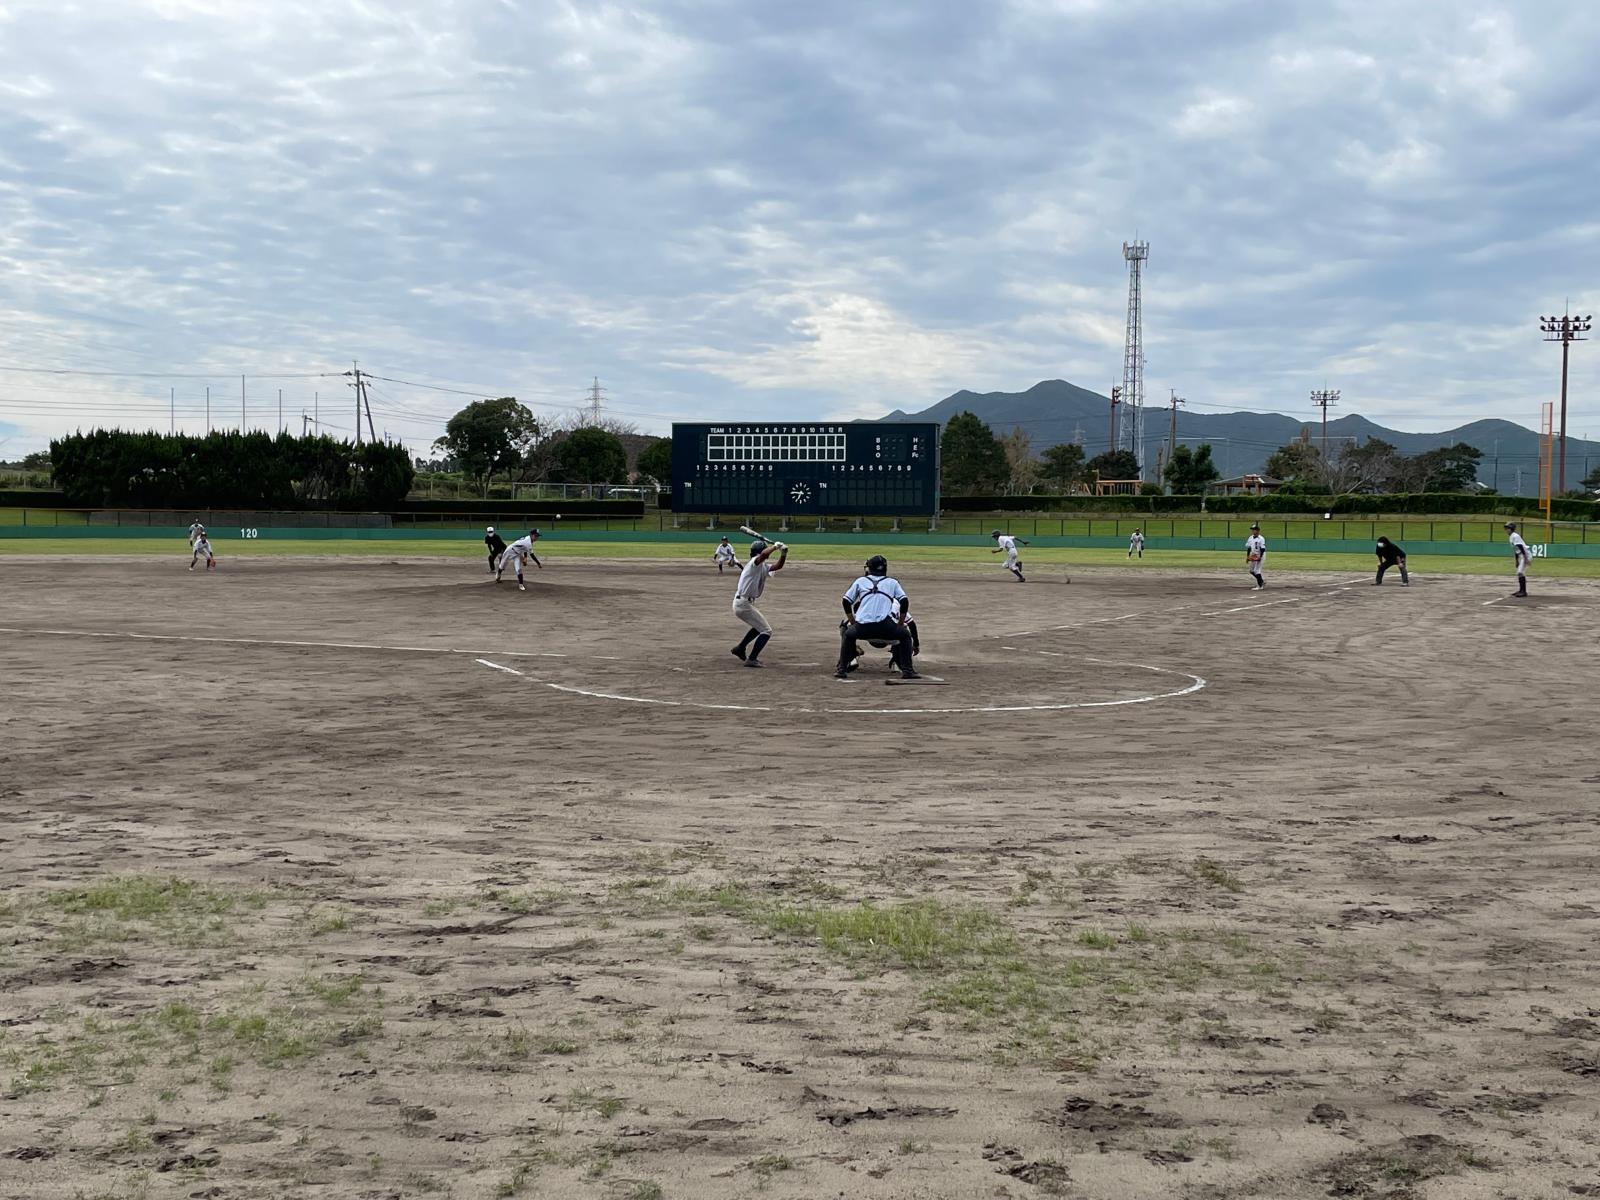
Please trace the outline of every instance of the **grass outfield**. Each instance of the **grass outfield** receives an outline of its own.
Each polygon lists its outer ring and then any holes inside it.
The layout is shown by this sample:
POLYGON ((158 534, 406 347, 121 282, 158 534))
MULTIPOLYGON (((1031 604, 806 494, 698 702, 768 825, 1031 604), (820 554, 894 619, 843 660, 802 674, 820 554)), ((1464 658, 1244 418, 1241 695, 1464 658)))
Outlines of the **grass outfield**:
MULTIPOLYGON (((236 558, 311 557, 482 559, 484 552, 479 542, 399 539, 303 540, 273 539, 250 541, 226 540, 217 544, 219 562, 236 558)), ((1147 551, 1145 559, 1130 561, 1122 549, 1029 548, 1022 558, 1026 566, 1120 567, 1126 569, 1243 569, 1242 554, 1235 551, 1147 551)), ((0 555, 96 556, 115 555, 164 555, 181 562, 188 552, 181 539, 81 538, 54 542, 44 539, 0 539, 0 555)), ((594 541, 553 537, 540 543, 541 558, 699 560, 711 568, 711 540, 704 546, 677 543, 594 541)), ((969 566, 974 569, 999 569, 999 558, 976 547, 944 547, 910 544, 888 548, 892 565, 910 563, 969 566)), ((1374 557, 1365 554, 1279 553, 1269 556, 1269 570, 1321 571, 1360 575, 1375 570, 1374 557)), ((1509 555, 1488 557, 1449 556, 1413 557, 1409 563, 1418 574, 1512 575, 1509 555)), ((1600 578, 1600 560, 1544 559, 1535 565, 1535 578, 1600 578)), ((797 555, 813 561, 859 562, 871 545, 812 545, 797 549, 797 555)))

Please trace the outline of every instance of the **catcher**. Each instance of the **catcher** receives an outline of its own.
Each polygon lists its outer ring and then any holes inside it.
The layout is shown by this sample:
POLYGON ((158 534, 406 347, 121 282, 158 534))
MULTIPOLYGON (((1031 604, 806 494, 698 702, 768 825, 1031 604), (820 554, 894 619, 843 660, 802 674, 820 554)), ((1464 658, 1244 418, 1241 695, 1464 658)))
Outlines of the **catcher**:
POLYGON ((888 565, 885 556, 875 555, 866 561, 863 575, 853 582, 842 598, 845 619, 841 624, 841 647, 834 678, 846 681, 860 658, 859 640, 890 647, 894 663, 905 680, 920 678, 912 663, 913 636, 906 626, 909 616, 909 598, 898 582, 888 575, 888 565))

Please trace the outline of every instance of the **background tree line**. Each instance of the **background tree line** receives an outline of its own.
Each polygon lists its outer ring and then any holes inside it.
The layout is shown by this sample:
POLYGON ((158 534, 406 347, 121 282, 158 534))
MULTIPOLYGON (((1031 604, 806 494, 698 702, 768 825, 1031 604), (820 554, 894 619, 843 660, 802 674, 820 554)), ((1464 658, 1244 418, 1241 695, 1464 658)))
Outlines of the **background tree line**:
POLYGON ((580 414, 558 423, 543 422, 512 396, 470 403, 448 421, 445 434, 433 443, 440 458, 416 461, 419 469, 458 472, 486 495, 496 475, 510 482, 625 483, 634 475, 665 485, 670 483, 671 438, 649 438, 638 434, 632 424, 605 418, 597 423, 580 414), (630 470, 630 448, 637 466, 630 470))
POLYGON ((54 439, 48 452, 56 483, 71 503, 88 507, 212 508, 325 508, 384 510, 404 500, 411 487, 415 472, 404 446, 370 442, 357 445, 321 435, 305 437, 259 432, 216 432, 203 436, 97 430, 54 439))
POLYGON ((1268 459, 1264 469, 1269 476, 1283 481, 1285 491, 1304 493, 1425 493, 1464 492, 1473 489, 1483 452, 1463 442, 1409 456, 1382 439, 1372 438, 1362 444, 1346 443, 1335 453, 1324 456, 1319 445, 1306 435, 1277 449, 1268 459))

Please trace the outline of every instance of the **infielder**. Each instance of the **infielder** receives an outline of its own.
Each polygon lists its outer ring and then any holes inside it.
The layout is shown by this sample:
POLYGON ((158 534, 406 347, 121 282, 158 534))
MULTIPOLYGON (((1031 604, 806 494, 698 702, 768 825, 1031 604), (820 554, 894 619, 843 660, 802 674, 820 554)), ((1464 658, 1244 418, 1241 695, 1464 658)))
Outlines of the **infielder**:
POLYGON ((193 541, 191 562, 188 569, 193 572, 197 563, 203 558, 206 564, 206 571, 212 571, 215 566, 215 559, 206 533, 202 528, 193 541))
POLYGON ((841 601, 846 618, 841 628, 840 654, 834 675, 836 679, 847 680, 859 656, 858 639, 891 644, 892 656, 904 679, 920 679, 912 664, 912 638, 905 626, 909 611, 909 598, 897 580, 888 575, 888 565, 885 556, 875 555, 866 561, 863 575, 855 580, 843 596, 841 601))
POLYGON ((495 581, 499 582, 504 571, 509 567, 514 568, 518 591, 526 591, 523 570, 524 560, 531 559, 535 566, 542 570, 542 565, 533 550, 533 543, 541 537, 540 531, 535 528, 523 537, 516 540, 506 547, 500 556, 495 581))
POLYGON ((1531 558, 1531 552, 1526 542, 1518 532, 1514 522, 1506 522, 1504 528, 1509 532, 1509 543, 1513 552, 1518 585, 1518 590, 1511 595, 1516 598, 1527 598, 1526 574, 1531 558))
POLYGON ((1140 530, 1136 528, 1130 536, 1128 556, 1130 559, 1136 556, 1142 559, 1142 552, 1145 540, 1144 536, 1140 530))
POLYGON ((751 542, 749 559, 741 571, 732 606, 733 615, 749 627, 743 639, 730 652, 748 667, 762 667, 759 657, 771 637, 772 628, 755 604, 763 592, 769 575, 783 569, 787 556, 787 546, 780 542, 769 544, 761 540, 751 542), (777 561, 769 565, 768 560, 775 551, 778 555, 777 561))
POLYGON ((1253 523, 1250 527, 1251 532, 1245 543, 1245 551, 1247 566, 1254 579, 1253 588, 1264 589, 1266 585, 1263 573, 1263 566, 1266 549, 1266 541, 1260 533, 1259 524, 1253 523))
POLYGON ((1014 574, 1020 583, 1025 581, 1018 557, 1017 544, 1027 545, 1027 542, 1013 536, 1004 534, 999 530, 994 530, 991 536, 998 543, 992 553, 1006 553, 1004 568, 1014 574))
POLYGON ((719 575, 724 573, 724 566, 737 565, 737 557, 736 552, 731 545, 728 538, 724 535, 714 552, 714 561, 718 567, 719 575))
POLYGON ((506 549, 506 544, 504 540, 497 532, 493 525, 487 527, 486 534, 484 538, 488 553, 488 572, 495 573, 499 558, 506 549))
POLYGON ((1380 536, 1377 540, 1375 549, 1378 560, 1378 566, 1374 585, 1381 585, 1386 571, 1392 567, 1398 567, 1403 586, 1410 586, 1406 563, 1406 556, 1402 548, 1390 541, 1386 536, 1380 536))

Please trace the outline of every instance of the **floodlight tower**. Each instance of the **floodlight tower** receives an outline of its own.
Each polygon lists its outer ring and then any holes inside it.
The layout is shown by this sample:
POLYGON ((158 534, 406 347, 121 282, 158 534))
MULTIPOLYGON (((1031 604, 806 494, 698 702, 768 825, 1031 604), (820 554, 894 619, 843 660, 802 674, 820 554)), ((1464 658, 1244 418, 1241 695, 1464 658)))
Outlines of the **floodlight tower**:
POLYGON ((1342 395, 1338 389, 1318 389, 1311 392, 1310 397, 1312 405, 1321 409, 1322 432, 1321 439, 1321 453, 1325 463, 1327 459, 1327 411, 1329 407, 1336 405, 1342 395))
POLYGON ((1124 435, 1118 440, 1134 453, 1143 478, 1144 418, 1144 365, 1142 318, 1142 266, 1148 260, 1149 247, 1146 241, 1123 243, 1123 254, 1129 270, 1129 285, 1124 365, 1121 401, 1126 407, 1126 418, 1121 424, 1124 435))
POLYGON ((1563 316, 1540 317, 1540 327, 1547 341, 1560 342, 1563 348, 1560 399, 1559 448, 1557 474, 1557 494, 1565 494, 1565 474, 1567 407, 1568 360, 1571 342, 1578 340, 1587 340, 1582 335, 1592 330, 1592 316, 1563 316))

